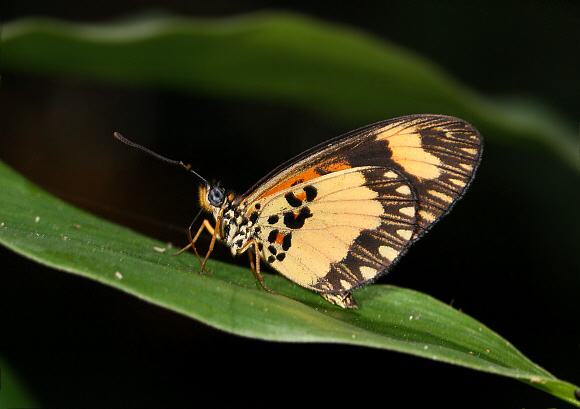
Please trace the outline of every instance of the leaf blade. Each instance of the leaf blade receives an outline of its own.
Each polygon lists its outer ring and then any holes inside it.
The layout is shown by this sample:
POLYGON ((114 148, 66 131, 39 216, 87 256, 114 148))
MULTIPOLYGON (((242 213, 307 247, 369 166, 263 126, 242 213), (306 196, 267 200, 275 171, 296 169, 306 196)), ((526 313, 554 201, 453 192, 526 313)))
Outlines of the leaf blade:
POLYGON ((420 113, 443 113, 460 117, 473 123, 490 139, 505 144, 514 143, 537 144, 549 149, 562 160, 576 169, 580 161, 577 154, 578 144, 574 136, 573 126, 552 115, 546 107, 536 105, 534 113, 527 114, 526 102, 503 102, 484 97, 455 80, 434 64, 409 51, 363 32, 288 13, 258 13, 251 15, 225 19, 145 18, 100 25, 74 24, 47 19, 25 19, 4 25, 2 41, 4 69, 84 78, 143 86, 167 88, 222 97, 273 100, 304 106, 354 126, 402 115, 420 113))
POLYGON ((330 305, 315 294, 299 287, 279 276, 266 277, 268 285, 283 295, 272 295, 257 287, 250 270, 213 261, 208 265, 212 272, 212 277, 197 274, 198 262, 190 253, 174 257, 166 245, 81 211, 41 191, 4 165, 0 165, 0 243, 25 256, 53 268, 83 276, 113 287, 144 300, 188 316, 216 328, 242 336, 274 341, 297 342, 324 342, 350 344, 397 351, 518 379, 574 403, 574 385, 561 381, 525 357, 507 341, 476 320, 424 294, 411 290, 383 285, 374 285, 356 292, 361 310, 343 310, 330 305))

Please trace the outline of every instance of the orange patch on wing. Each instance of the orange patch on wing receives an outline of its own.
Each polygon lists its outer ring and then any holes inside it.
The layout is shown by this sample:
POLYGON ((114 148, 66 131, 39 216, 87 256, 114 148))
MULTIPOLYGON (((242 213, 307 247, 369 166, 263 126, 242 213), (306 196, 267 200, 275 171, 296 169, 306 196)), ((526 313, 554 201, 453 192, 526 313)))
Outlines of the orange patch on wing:
POLYGON ((311 168, 287 180, 280 184, 275 186, 271 189, 263 193, 259 198, 260 199, 266 197, 283 190, 289 189, 292 185, 314 179, 320 177, 321 175, 316 168, 311 168))
POLYGON ((326 173, 330 173, 339 171, 351 168, 352 166, 347 162, 338 162, 334 163, 331 163, 322 167, 321 170, 326 173))
MULTIPOLYGON (((284 190, 288 189, 294 185, 315 179, 325 174, 351 168, 351 166, 346 162, 336 162, 327 164, 321 167, 315 167, 307 169, 301 173, 291 178, 263 193, 258 199, 258 200, 284 190)), ((307 196, 304 194, 301 194, 296 197, 303 201, 307 196)))
POLYGON ((304 192, 302 193, 301 193, 297 195, 295 195, 296 198, 302 201, 305 201, 306 199, 306 193, 304 192))
POLYGON ((275 242, 281 245, 283 244, 283 240, 286 235, 284 234, 278 233, 276 237, 275 242))

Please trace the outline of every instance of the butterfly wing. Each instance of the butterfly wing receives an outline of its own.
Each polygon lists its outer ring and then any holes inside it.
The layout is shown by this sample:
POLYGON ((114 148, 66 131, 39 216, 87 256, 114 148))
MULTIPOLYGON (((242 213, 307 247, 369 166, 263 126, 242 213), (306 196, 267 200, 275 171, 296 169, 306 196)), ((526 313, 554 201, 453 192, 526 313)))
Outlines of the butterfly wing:
POLYGON ((317 146, 283 164, 260 181, 240 199, 252 211, 260 209, 256 224, 265 260, 292 281, 322 293, 343 293, 371 281, 394 264, 407 248, 441 218, 463 194, 472 179, 481 157, 483 139, 473 126, 461 119, 437 115, 414 115, 376 123, 354 131, 317 146))
MULTIPOLYGON (((432 115, 417 115, 403 118, 390 123, 379 130, 374 138, 377 144, 385 144, 391 164, 408 177, 416 190, 420 204, 418 228, 412 240, 418 240, 433 224, 450 211, 455 202, 462 197, 473 178, 480 162, 483 149, 483 139, 477 130, 470 124, 465 121, 452 117, 432 115)), ((360 158, 351 157, 351 161, 365 160, 363 151, 360 158)))
POLYGON ((371 166, 351 168, 331 173, 271 195, 262 202, 262 211, 257 221, 259 227, 258 238, 264 245, 262 250, 264 259, 281 273, 298 284, 319 292, 342 292, 353 289, 372 280, 396 261, 409 245, 417 224, 418 201, 409 181, 398 172, 380 167, 371 166))

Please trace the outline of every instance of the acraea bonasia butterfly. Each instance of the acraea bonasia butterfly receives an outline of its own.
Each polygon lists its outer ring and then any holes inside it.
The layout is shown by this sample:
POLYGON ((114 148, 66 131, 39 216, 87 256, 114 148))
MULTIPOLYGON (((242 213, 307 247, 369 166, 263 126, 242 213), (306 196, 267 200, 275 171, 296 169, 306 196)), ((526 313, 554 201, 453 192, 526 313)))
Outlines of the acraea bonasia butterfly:
POLYGON ((216 241, 224 242, 235 256, 248 251, 252 269, 256 278, 267 291, 259 269, 262 260, 291 281, 318 293, 328 301, 344 308, 358 308, 351 292, 372 282, 391 268, 409 248, 443 216, 447 213, 467 189, 481 160, 483 141, 479 132, 470 124, 458 118, 440 115, 411 115, 372 124, 322 143, 280 165, 242 195, 235 193, 209 182, 180 161, 170 160, 128 140, 115 132, 118 139, 168 163, 182 165, 200 178, 199 199, 202 210, 212 214, 215 224, 206 219, 194 236, 189 233, 190 243, 185 249, 191 247, 200 258, 194 244, 205 229, 212 235, 208 252, 201 263, 203 270, 216 241))

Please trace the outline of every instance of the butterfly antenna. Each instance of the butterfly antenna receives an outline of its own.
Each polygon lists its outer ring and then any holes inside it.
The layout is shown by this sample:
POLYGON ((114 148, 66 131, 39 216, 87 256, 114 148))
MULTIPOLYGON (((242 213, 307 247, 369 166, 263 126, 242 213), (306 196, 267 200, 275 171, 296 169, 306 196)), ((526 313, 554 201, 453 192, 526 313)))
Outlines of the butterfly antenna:
POLYGON ((114 137, 127 145, 138 149, 161 161, 169 164, 181 166, 192 173, 200 179, 207 185, 210 185, 206 179, 193 170, 192 170, 190 165, 185 165, 182 161, 172 160, 165 157, 143 146, 131 141, 124 137, 118 132, 114 132, 114 137))

